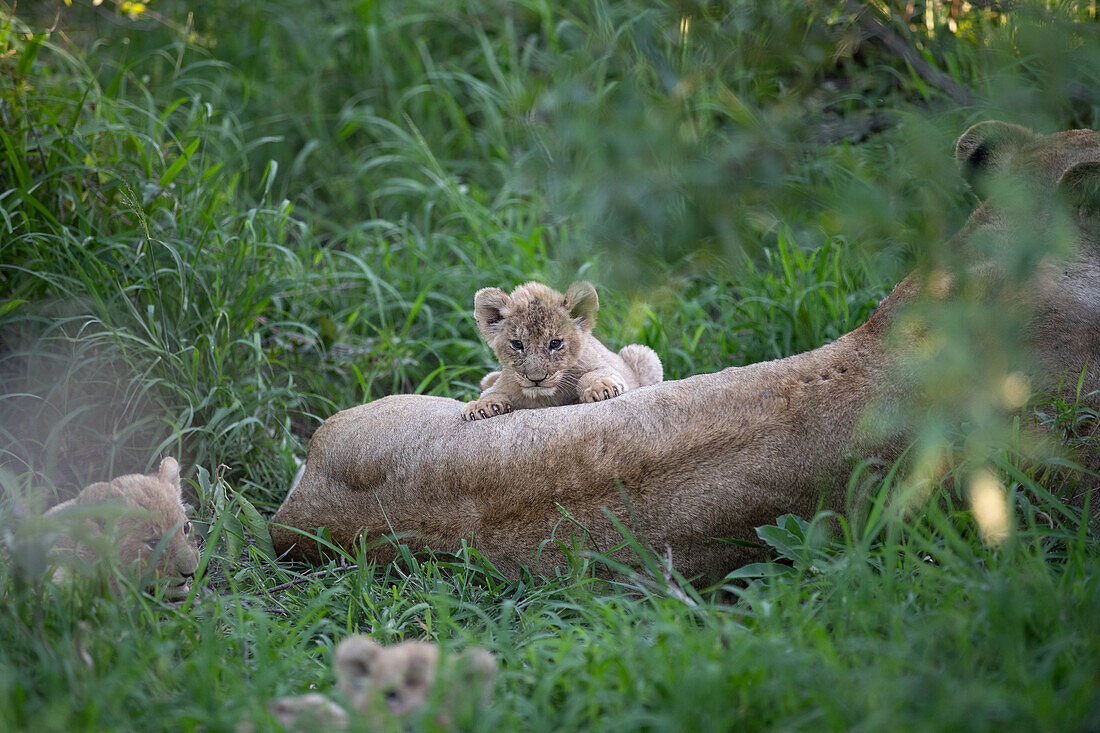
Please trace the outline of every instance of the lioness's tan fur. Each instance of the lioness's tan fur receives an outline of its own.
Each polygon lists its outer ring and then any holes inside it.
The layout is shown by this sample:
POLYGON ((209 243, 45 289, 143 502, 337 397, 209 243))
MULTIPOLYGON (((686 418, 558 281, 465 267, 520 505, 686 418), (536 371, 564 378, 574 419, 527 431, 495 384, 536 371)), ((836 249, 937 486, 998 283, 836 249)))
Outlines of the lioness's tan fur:
MULTIPOLYGON (((272 536, 278 551, 313 561, 322 556, 317 544, 280 525, 311 531, 327 526, 335 543, 350 549, 361 534, 370 542, 394 532, 415 551, 425 547, 454 552, 469 541, 501 567, 515 569, 516 562, 543 573, 566 561, 558 543, 608 550, 622 540, 608 513, 658 551, 668 548, 674 566, 687 577, 713 582, 757 554, 720 538, 755 539, 754 529, 789 511, 807 517, 820 507, 841 508, 854 461, 871 455, 891 462, 911 437, 869 423, 864 414, 888 415, 913 400, 920 384, 902 365, 919 345, 916 338, 892 339, 893 326, 923 289, 951 298, 950 284, 934 280, 926 286, 916 273, 901 282, 864 325, 824 346, 796 356, 655 385, 611 400, 550 410, 519 411, 487 421, 463 423, 454 400, 401 394, 343 411, 329 418, 313 436, 302 477, 273 518, 272 536)), ((958 160, 971 180, 1012 174, 1025 180, 1034 201, 1036 221, 1053 220, 1055 195, 1071 202, 1079 247, 1067 261, 1052 260, 1040 266, 1019 296, 1035 313, 1029 335, 1040 367, 1030 377, 1037 390, 1053 390, 1082 376, 1086 406, 1100 408, 1092 392, 1100 388, 1100 206, 1094 195, 1100 176, 1100 135, 1086 129, 1043 137, 998 123, 986 123, 965 133, 958 144, 958 160)), ((1014 236, 994 205, 986 201, 975 211, 952 245, 961 248, 979 234, 985 245, 1014 236)), ((384 562, 395 557, 391 545, 381 542, 369 553, 384 562)))
MULTIPOLYGON (((155 577, 165 583, 164 597, 179 598, 186 595, 198 565, 199 555, 195 534, 182 503, 179 465, 174 458, 168 457, 162 460, 156 473, 123 475, 106 482, 94 483, 83 489, 76 497, 56 505, 46 512, 45 516, 59 519, 93 507, 116 507, 123 510, 115 520, 112 537, 117 543, 118 559, 138 576, 146 574, 152 561, 155 577)), ((92 520, 80 519, 78 530, 57 540, 56 547, 60 553, 73 553, 92 561, 94 553, 87 543, 80 540, 77 535, 87 540, 102 533, 102 528, 92 520)))
POLYGON ((617 354, 606 348, 592 333, 599 305, 595 288, 588 282, 573 283, 564 295, 540 283, 528 281, 509 294, 497 288, 485 288, 475 293, 474 312, 479 329, 503 368, 486 376, 481 383, 483 394, 462 409, 464 420, 484 419, 508 413, 515 409, 546 407, 611 399, 630 390, 660 382, 663 370, 659 358, 649 347, 637 344, 627 345, 617 354))

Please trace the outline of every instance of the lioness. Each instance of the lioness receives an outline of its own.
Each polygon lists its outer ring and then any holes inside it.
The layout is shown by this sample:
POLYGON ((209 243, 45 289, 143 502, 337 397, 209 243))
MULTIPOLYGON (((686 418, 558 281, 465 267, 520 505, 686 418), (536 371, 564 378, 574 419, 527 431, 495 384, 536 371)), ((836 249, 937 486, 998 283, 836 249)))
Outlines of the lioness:
MULTIPOLYGON (((721 539, 755 540, 754 529, 787 512, 809 517, 818 508, 842 508, 853 460, 869 456, 894 461, 912 437, 908 432, 864 431, 862 420, 873 403, 876 415, 897 412, 921 390, 913 371, 900 367, 921 348, 920 336, 893 338, 899 318, 924 290, 952 299, 950 283, 928 282, 916 272, 899 283, 866 323, 831 343, 799 355, 658 384, 599 404, 582 404, 551 410, 527 410, 470 425, 461 422, 455 400, 403 394, 345 410, 329 418, 313 435, 302 476, 273 518, 272 538, 278 551, 317 562, 322 547, 292 529, 329 528, 333 542, 350 550, 362 534, 369 542, 396 532, 409 547, 455 552, 469 541, 500 567, 515 572, 518 563, 536 572, 552 572, 572 543, 608 551, 622 541, 612 517, 651 547, 670 554, 677 571, 705 583, 713 583, 760 552, 721 539)), ((1100 409, 1100 259, 1100 134, 1084 129, 1042 137, 1005 123, 984 123, 967 130, 956 147, 959 165, 981 194, 983 180, 1011 177, 1023 182, 1034 205, 1028 223, 1040 227, 1070 206, 1064 232, 1076 239, 1069 259, 1045 259, 1017 294, 1033 315, 1028 334, 1037 363, 1029 379, 1037 390, 1055 391, 1060 384, 1079 385, 1086 408, 1100 409)), ((1015 230, 995 200, 984 200, 957 237, 954 250, 974 253, 1011 245, 1015 230)), ((369 545, 371 558, 389 562, 396 552, 385 542, 369 545)), ((979 275, 995 279, 995 269, 977 262, 979 275)), ((622 562, 641 564, 625 550, 622 562)))
POLYGON ((636 344, 628 345, 615 354, 592 335, 599 306, 595 288, 588 282, 574 282, 564 295, 540 283, 528 281, 509 294, 498 288, 483 288, 474 295, 475 320, 481 333, 494 352, 502 367, 501 371, 488 374, 481 382, 483 394, 462 409, 463 420, 485 419, 510 412, 514 409, 545 407, 604 400, 619 396, 628 390, 661 382, 663 371, 659 357, 647 346, 636 344))
MULTIPOLYGON (((73 553, 88 561, 94 560, 95 551, 88 543, 101 536, 108 520, 115 520, 112 537, 117 543, 118 558, 139 577, 151 571, 155 578, 164 584, 164 598, 181 598, 187 595, 199 561, 196 535, 182 505, 179 465, 174 458, 165 457, 154 475, 132 474, 89 485, 76 496, 49 509, 44 516, 62 519, 69 515, 77 518, 73 531, 62 536, 55 545, 63 562, 65 553, 73 553), (120 511, 116 517, 100 513, 89 518, 89 510, 116 506, 120 511)), ((64 569, 60 569, 54 580, 65 577, 64 569)))

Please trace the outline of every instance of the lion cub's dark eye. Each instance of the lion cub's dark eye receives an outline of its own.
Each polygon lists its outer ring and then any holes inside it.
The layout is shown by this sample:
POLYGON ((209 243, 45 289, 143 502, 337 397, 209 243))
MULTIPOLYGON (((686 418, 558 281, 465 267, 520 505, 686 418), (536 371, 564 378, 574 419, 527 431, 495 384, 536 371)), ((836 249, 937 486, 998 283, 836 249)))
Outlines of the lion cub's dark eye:
POLYGON ((156 547, 159 541, 159 537, 151 537, 146 540, 147 547, 151 550, 155 550, 156 547))
POLYGON ((549 346, 551 350, 559 350, 562 346, 562 339, 554 339, 549 342, 549 346))
POLYGON ((187 521, 183 526, 182 530, 184 535, 188 535, 192 532, 192 527, 190 521, 187 521))
POLYGON ((523 350, 523 342, 520 340, 511 340, 510 345, 513 349, 519 351, 523 350))

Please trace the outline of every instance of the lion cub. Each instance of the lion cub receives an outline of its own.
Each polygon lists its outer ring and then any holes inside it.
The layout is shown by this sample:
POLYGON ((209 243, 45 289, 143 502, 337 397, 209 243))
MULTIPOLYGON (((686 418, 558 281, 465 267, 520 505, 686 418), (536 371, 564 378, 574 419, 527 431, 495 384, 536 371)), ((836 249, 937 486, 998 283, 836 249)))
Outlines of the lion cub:
MULTIPOLYGON (((52 507, 43 515, 60 521, 63 527, 73 531, 60 537, 55 546, 59 559, 74 555, 88 562, 96 558, 95 544, 101 549, 113 545, 121 561, 138 576, 150 575, 164 585, 164 598, 180 599, 188 594, 200 557, 195 534, 185 512, 182 500, 179 464, 173 457, 165 457, 154 474, 132 474, 89 485, 75 497, 52 507), (118 516, 110 536, 104 536, 104 519, 95 517, 95 511, 103 509, 117 510, 118 516)), ((68 575, 66 568, 60 567, 53 577, 55 582, 63 581, 68 575)))
POLYGON ((483 288, 474 295, 474 314, 479 330, 500 361, 502 369, 487 375, 481 382, 482 395, 462 408, 463 420, 485 419, 510 412, 514 409, 535 408, 605 400, 618 396, 628 390, 661 382, 663 374, 660 358, 650 347, 635 344, 626 346, 616 354, 608 349, 592 335, 599 304, 595 289, 590 282, 575 282, 564 295, 540 283, 528 281, 509 294, 498 288, 483 288))
POLYGON ((366 636, 354 636, 346 639, 337 647, 335 655, 336 676, 341 691, 355 711, 407 718, 423 710, 427 705, 438 677, 443 676, 449 685, 440 696, 438 722, 447 724, 448 714, 459 712, 460 707, 475 707, 488 702, 497 674, 497 660, 483 648, 471 647, 458 655, 443 658, 437 644, 411 640, 385 647, 366 636))
MULTIPOLYGON (((483 648, 471 647, 458 655, 442 658, 439 647, 432 643, 412 640, 385 647, 365 636, 353 636, 344 640, 335 651, 335 669, 338 686, 353 714, 373 728, 397 721, 411 722, 428 707, 437 679, 442 678, 447 688, 437 693, 436 712, 431 721, 435 726, 451 730, 455 724, 469 721, 489 699, 497 673, 497 660, 483 648)), ((318 692, 304 695, 278 698, 269 703, 269 711, 287 730, 346 730, 350 718, 341 706, 318 692)), ((237 728, 242 733, 255 730, 249 722, 237 728)))

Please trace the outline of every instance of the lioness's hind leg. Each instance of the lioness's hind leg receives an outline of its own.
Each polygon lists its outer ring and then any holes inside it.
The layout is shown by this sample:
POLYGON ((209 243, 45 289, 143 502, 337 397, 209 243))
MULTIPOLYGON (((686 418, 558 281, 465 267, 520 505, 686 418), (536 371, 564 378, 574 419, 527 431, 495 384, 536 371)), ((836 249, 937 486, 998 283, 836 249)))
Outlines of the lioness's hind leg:
POLYGON ((663 367, 659 357, 654 350, 647 346, 639 344, 631 344, 624 347, 619 351, 619 355, 627 365, 635 374, 638 386, 646 386, 659 383, 663 378, 663 367))
POLYGON ((606 400, 620 395, 627 391, 625 380, 616 372, 607 370, 589 372, 580 377, 577 384, 577 392, 581 402, 592 402, 606 400))

